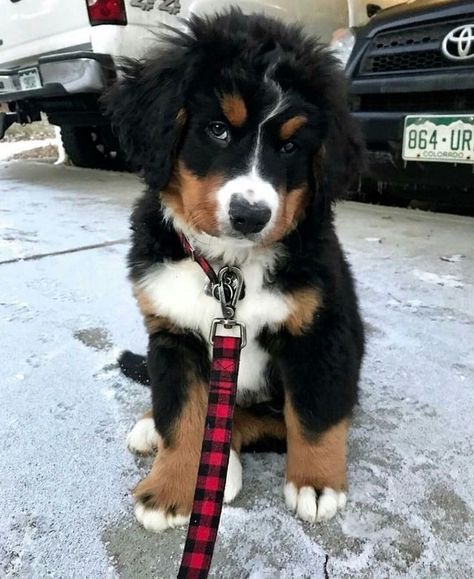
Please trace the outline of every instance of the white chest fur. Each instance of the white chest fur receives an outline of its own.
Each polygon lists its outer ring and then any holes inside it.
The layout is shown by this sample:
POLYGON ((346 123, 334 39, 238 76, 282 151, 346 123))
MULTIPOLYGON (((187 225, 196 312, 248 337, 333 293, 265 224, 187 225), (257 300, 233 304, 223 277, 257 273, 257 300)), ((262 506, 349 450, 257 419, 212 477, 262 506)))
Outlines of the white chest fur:
MULTIPOLYGON (((268 354, 258 343, 256 338, 264 327, 276 328, 287 318, 290 312, 289 304, 281 293, 265 286, 264 282, 266 273, 272 264, 274 256, 267 255, 250 258, 240 267, 245 281, 245 298, 238 302, 236 318, 247 325, 247 345, 242 351, 238 383, 238 398, 242 399, 247 393, 261 391, 264 396, 265 378, 265 368, 268 362, 268 354)), ((140 287, 152 304, 156 315, 164 316, 181 328, 197 331, 207 340, 212 320, 222 316, 220 304, 212 297, 205 294, 206 277, 200 267, 189 258, 179 262, 161 264, 151 269, 140 283, 140 287)), ((216 271, 220 264, 214 264, 216 271)))

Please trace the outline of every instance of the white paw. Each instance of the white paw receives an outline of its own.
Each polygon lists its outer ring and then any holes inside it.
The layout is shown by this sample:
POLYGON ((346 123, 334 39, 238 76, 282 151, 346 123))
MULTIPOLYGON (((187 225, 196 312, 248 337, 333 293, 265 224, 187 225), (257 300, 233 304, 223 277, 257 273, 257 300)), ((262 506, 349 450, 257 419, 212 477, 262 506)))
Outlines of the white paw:
POLYGON ((167 514, 164 510, 147 508, 141 503, 137 503, 135 506, 135 514, 138 521, 145 529, 156 533, 161 532, 169 528, 174 528, 180 526, 186 525, 189 521, 190 516, 167 514))
POLYGON ((141 418, 135 425, 127 436, 127 444, 130 451, 141 454, 147 454, 156 451, 161 438, 155 428, 154 418, 141 418))
POLYGON ((314 488, 308 486, 302 487, 298 490, 294 483, 290 482, 285 485, 284 492, 285 500, 288 508, 297 513, 298 517, 307 522, 317 522, 329 520, 335 516, 338 511, 344 509, 347 500, 347 496, 345 492, 339 492, 326 487, 318 497, 314 488))
POLYGON ((242 487, 242 466, 238 454, 231 448, 230 454, 225 488, 224 493, 224 503, 230 503, 235 499, 239 493, 242 487))

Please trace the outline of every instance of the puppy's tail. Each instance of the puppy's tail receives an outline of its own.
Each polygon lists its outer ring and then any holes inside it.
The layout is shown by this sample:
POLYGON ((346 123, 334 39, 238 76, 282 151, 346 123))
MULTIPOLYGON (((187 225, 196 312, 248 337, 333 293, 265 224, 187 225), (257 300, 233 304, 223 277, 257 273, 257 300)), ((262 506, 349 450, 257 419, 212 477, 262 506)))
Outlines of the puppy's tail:
POLYGON ((146 357, 141 355, 135 354, 125 349, 119 356, 118 361, 122 373, 127 377, 146 386, 150 386, 150 382, 147 365, 146 357))

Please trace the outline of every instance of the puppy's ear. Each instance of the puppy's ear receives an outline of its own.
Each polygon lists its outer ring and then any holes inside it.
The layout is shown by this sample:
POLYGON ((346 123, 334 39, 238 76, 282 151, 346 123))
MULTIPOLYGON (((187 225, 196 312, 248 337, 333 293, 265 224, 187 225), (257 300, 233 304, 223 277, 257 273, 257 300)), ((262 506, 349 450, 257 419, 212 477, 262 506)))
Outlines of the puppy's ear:
POLYGON ((325 195, 332 201, 345 195, 352 184, 356 182, 365 169, 365 147, 361 131, 351 116, 345 101, 341 99, 337 104, 331 108, 327 121, 326 137, 315 161, 315 177, 325 195))
POLYGON ((191 71, 184 55, 172 51, 162 54, 161 58, 151 58, 144 62, 127 59, 121 67, 122 76, 102 99, 122 148, 133 167, 140 169, 148 186, 154 190, 159 190, 165 186, 169 180, 178 144, 186 123, 185 103, 186 93, 191 77, 191 71))

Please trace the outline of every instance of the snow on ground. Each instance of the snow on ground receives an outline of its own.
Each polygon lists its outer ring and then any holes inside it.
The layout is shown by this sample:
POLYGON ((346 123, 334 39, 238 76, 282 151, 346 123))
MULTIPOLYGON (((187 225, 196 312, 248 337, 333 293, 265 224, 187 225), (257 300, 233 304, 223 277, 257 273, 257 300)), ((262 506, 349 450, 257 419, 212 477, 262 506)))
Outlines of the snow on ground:
MULTIPOLYGON (((151 460, 135 458, 126 451, 125 438, 136 417, 148 407, 148 390, 121 377, 114 360, 122 347, 145 351, 145 334, 126 279, 127 219, 131 204, 141 187, 133 176, 29 163, 0 163, 0 263, 0 290, 0 350, 2 373, 0 388, 0 577, 57 578, 166 578, 175 576, 186 531, 173 529, 160 536, 147 533, 134 521, 129 491, 148 469, 151 460)), ((338 208, 338 228, 356 274, 369 340, 361 387, 362 393, 350 439, 350 498, 346 511, 329 523, 312 526, 294 519, 285 509, 282 493, 283 455, 244 455, 244 489, 234 504, 225 508, 211 577, 254 579, 427 577, 466 578, 474 575, 474 468, 472 459, 474 442, 474 219, 347 203, 338 208)))
POLYGON ((13 142, 11 141, 0 141, 0 161, 6 160, 10 158, 19 153, 32 150, 40 147, 44 147, 50 145, 56 145, 56 139, 36 139, 34 140, 29 140, 13 142))

